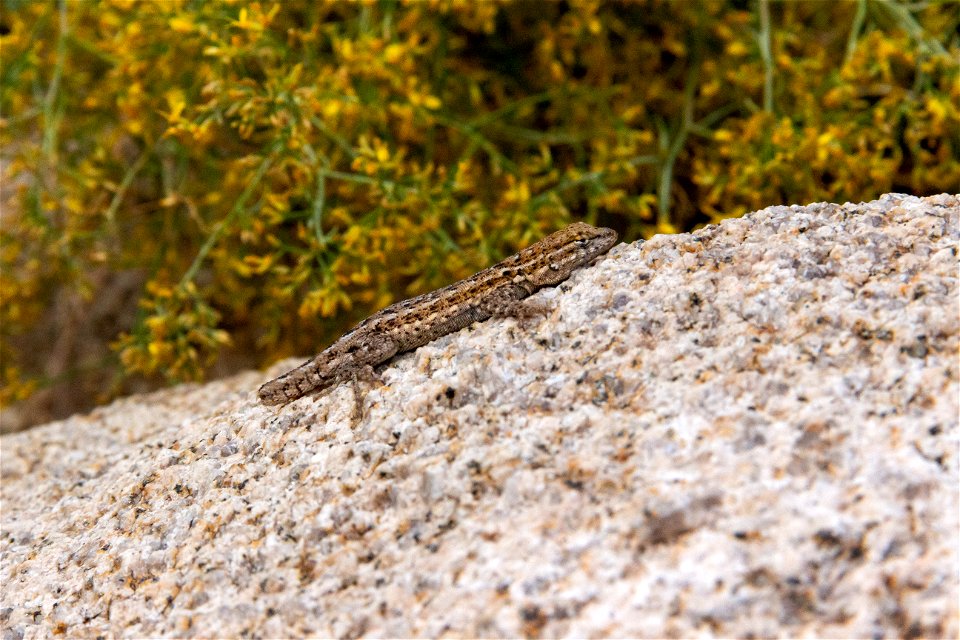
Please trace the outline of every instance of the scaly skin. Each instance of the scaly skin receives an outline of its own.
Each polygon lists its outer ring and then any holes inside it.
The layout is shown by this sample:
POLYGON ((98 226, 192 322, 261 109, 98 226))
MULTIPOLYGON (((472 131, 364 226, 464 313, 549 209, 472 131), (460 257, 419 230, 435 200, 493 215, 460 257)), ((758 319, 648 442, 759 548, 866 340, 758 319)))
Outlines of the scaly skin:
POLYGON ((541 288, 558 284, 568 278, 574 270, 608 251, 618 241, 615 231, 578 222, 550 235, 507 259, 468 278, 443 288, 389 306, 364 320, 315 357, 293 370, 263 385, 257 393, 261 402, 268 405, 282 405, 309 393, 368 374, 373 367, 387 361, 397 354, 412 350, 437 338, 493 316, 525 315, 520 302, 541 288))

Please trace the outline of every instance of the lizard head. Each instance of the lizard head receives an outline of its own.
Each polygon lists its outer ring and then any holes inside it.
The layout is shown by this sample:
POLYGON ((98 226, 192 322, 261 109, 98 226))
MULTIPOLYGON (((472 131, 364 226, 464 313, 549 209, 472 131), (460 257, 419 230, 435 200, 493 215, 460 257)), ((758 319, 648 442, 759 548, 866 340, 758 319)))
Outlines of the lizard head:
POLYGON ((535 286, 547 286, 556 284, 566 279, 572 271, 606 252, 617 242, 618 234, 610 228, 596 227, 578 221, 548 236, 535 245, 520 253, 521 262, 527 265, 526 270, 529 274, 529 279, 535 286))

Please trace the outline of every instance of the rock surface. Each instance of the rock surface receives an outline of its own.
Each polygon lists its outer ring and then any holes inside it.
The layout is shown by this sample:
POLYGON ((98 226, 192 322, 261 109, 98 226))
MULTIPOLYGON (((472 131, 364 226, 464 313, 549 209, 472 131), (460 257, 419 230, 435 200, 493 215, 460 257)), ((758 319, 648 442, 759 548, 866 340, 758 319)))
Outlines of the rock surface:
POLYGON ((958 240, 959 198, 889 195, 869 204, 774 207, 692 233, 618 246, 594 266, 536 297, 554 310, 539 321, 491 320, 452 334, 392 361, 359 406, 350 385, 276 409, 255 404, 256 386, 300 361, 216 382, 129 398, 91 413, 2 438, 2 490, 0 624, 4 638, 107 636, 325 636, 668 637, 721 636, 954 637, 958 636, 958 240))

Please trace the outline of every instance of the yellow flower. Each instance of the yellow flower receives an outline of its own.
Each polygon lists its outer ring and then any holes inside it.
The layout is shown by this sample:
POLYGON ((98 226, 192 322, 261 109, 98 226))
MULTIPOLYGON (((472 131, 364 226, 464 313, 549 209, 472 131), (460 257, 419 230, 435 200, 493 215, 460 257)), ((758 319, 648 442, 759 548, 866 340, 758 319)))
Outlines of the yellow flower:
POLYGON ((181 115, 186 106, 185 95, 182 89, 178 87, 167 91, 164 95, 170 110, 167 114, 162 114, 171 124, 181 120, 181 115))
POLYGON ((242 7, 239 12, 238 20, 230 22, 233 25, 240 29, 253 30, 261 30, 264 28, 264 24, 258 21, 250 20, 248 11, 246 7, 242 7))
POLYGON ((249 272, 255 274, 261 274, 267 271, 272 265, 274 261, 274 256, 272 255, 259 256, 255 255, 248 255, 243 257, 243 264, 249 267, 249 272))
POLYGON ((396 64, 401 61, 402 57, 407 54, 407 48, 403 45, 396 43, 392 43, 385 48, 384 53, 384 60, 389 64, 396 64))
POLYGON ((943 131, 945 120, 952 114, 956 119, 956 107, 943 97, 931 96, 926 96, 925 105, 927 111, 931 117, 931 123, 934 129, 938 133, 943 131))
POLYGON ((727 129, 719 129, 713 132, 713 138, 718 142, 731 142, 734 138, 734 133, 727 129))
POLYGON ((181 33, 188 33, 193 31, 195 27, 194 22, 186 15, 180 14, 171 18, 168 22, 169 26, 174 32, 181 33))
POLYGON ((725 49, 726 54, 735 57, 741 57, 746 55, 749 53, 749 49, 743 41, 739 40, 735 40, 728 43, 725 49))

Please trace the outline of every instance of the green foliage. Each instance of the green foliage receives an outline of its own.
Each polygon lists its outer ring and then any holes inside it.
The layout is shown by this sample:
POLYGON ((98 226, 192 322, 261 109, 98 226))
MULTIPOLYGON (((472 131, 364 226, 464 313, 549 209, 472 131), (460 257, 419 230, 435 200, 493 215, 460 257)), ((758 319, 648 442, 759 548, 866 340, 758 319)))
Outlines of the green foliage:
POLYGON ((511 1, 245 2, 97 0, 61 3, 7 1, 2 16, 0 102, 3 163, 0 335, 4 402, 26 397, 43 381, 45 352, 27 339, 59 299, 85 310, 109 293, 109 272, 135 275, 140 311, 120 304, 113 325, 96 335, 119 355, 100 366, 180 380, 199 378, 230 339, 267 359, 315 351, 347 325, 390 302, 464 277, 575 218, 617 227, 629 238, 687 229, 771 204, 869 199, 890 190, 924 194, 956 189, 960 166, 957 6, 872 0, 845 3, 511 1))

